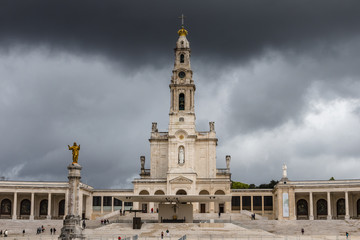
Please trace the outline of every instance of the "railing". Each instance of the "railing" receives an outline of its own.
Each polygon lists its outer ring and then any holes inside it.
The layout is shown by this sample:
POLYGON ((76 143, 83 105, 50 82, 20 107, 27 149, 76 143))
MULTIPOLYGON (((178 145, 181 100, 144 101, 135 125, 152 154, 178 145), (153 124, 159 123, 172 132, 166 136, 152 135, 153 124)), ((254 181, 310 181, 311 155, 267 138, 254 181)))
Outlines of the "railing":
POLYGON ((217 175, 226 175, 230 173, 229 170, 230 169, 224 168, 218 168, 217 171, 217 175))
POLYGON ((141 169, 141 171, 140 175, 143 176, 150 176, 150 169, 141 169))

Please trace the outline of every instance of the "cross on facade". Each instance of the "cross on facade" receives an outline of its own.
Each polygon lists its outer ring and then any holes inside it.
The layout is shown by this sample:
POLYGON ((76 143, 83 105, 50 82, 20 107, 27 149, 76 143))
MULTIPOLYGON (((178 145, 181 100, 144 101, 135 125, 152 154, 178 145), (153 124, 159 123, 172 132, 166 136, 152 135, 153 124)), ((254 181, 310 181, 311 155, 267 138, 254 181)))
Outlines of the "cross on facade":
POLYGON ((184 25, 184 20, 185 16, 183 14, 178 18, 181 19, 182 25, 183 27, 184 25))

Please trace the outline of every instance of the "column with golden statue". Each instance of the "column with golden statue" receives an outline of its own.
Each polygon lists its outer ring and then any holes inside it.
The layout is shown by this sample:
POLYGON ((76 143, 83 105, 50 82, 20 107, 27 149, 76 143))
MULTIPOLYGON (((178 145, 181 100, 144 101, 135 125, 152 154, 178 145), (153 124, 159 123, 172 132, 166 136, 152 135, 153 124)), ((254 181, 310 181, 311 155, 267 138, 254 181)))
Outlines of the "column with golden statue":
POLYGON ((68 145, 68 149, 72 151, 72 163, 67 167, 69 171, 68 177, 69 181, 69 190, 67 202, 68 205, 66 214, 61 231, 61 233, 58 239, 61 240, 82 240, 86 238, 82 233, 81 220, 80 205, 79 200, 80 202, 80 187, 81 171, 82 167, 79 165, 78 160, 80 148, 80 144, 78 145, 74 142, 73 146, 68 145))

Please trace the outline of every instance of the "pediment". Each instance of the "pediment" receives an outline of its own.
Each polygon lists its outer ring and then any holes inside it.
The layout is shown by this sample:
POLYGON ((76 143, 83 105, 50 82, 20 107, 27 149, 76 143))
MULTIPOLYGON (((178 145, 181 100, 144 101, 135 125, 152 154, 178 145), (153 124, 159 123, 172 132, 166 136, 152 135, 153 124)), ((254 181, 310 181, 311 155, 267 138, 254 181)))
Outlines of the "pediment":
POLYGON ((193 181, 192 180, 182 176, 178 176, 180 177, 177 177, 173 179, 170 180, 169 183, 176 183, 187 184, 191 184, 193 181))

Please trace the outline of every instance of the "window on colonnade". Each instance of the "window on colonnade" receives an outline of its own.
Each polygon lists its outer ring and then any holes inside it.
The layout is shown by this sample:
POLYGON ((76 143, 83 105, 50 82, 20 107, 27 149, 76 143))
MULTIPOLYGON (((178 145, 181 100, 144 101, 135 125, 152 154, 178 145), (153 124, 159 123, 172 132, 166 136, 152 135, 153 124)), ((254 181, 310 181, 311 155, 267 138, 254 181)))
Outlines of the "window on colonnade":
POLYGON ((12 209, 11 207, 12 205, 10 200, 8 199, 3 199, 1 202, 1 209, 0 211, 1 215, 11 215, 11 209, 12 209))
POLYGON ((240 210, 240 196, 232 196, 232 200, 231 205, 232 210, 240 210))
POLYGON ((245 210, 251 210, 251 196, 243 196, 242 201, 242 209, 245 210))
POLYGON ((264 210, 273 210, 273 197, 271 196, 264 196, 264 210))
POLYGON ((304 199, 300 199, 297 203, 297 215, 304 215, 308 216, 308 204, 306 200, 304 199))
POLYGON ((30 215, 30 213, 31 203, 29 199, 25 199, 21 201, 20 206, 20 215, 30 215))
POLYGON ((47 215, 48 213, 47 214, 48 210, 48 201, 49 200, 45 199, 41 201, 40 204, 39 214, 40 216, 43 215, 47 215))
POLYGON ((328 215, 327 206, 327 201, 324 199, 319 199, 317 202, 316 206, 317 208, 317 215, 328 215))
POLYGON ((261 196, 253 196, 253 210, 262 210, 262 200, 261 196))

